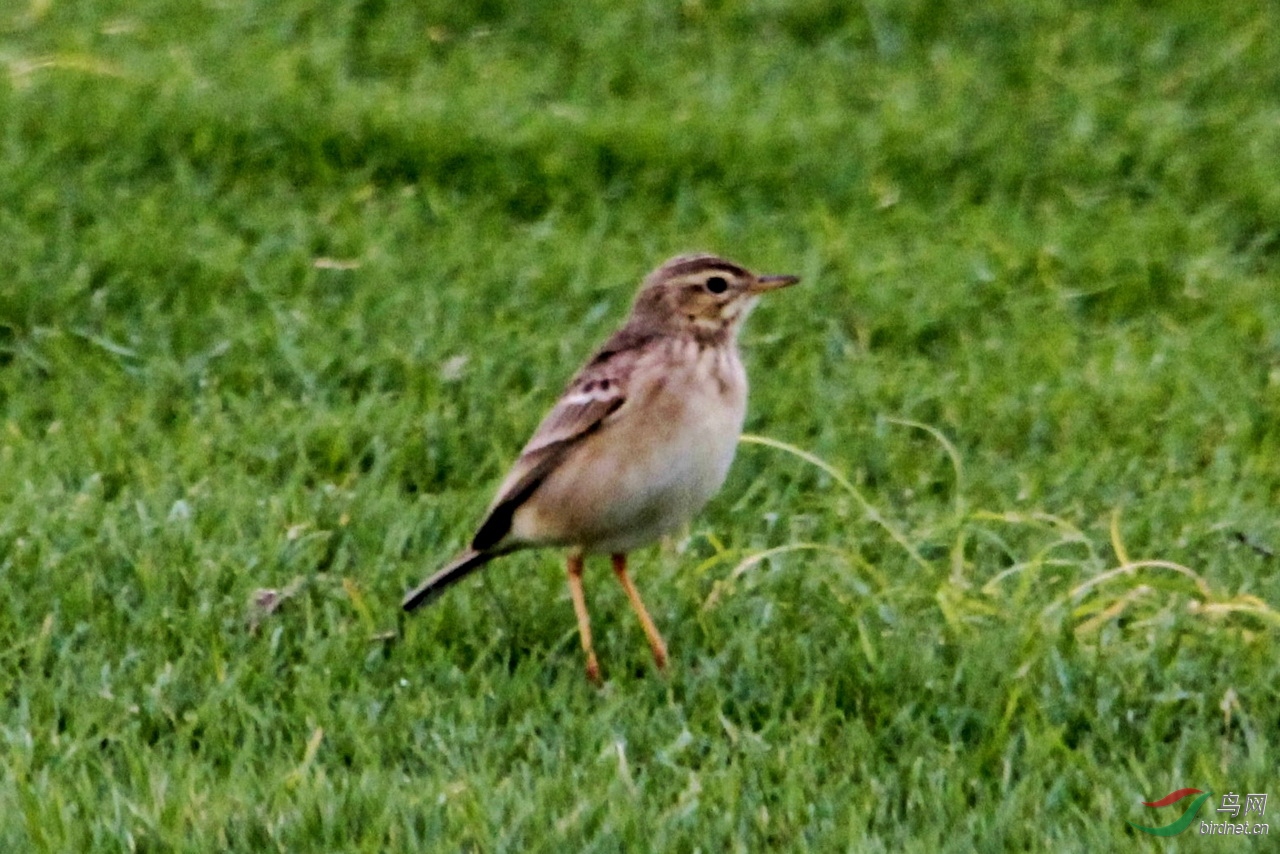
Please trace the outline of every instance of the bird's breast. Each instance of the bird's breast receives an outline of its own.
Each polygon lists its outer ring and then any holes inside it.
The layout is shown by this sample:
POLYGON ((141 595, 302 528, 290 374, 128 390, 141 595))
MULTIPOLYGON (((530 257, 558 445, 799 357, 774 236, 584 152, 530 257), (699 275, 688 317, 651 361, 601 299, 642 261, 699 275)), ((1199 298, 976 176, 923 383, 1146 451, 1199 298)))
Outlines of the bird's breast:
POLYGON ((698 505, 691 512, 695 512, 722 484, 735 452, 744 420, 747 388, 745 374, 736 353, 731 348, 704 348, 669 379, 661 393, 671 397, 669 406, 659 407, 671 413, 672 425, 668 432, 670 452, 667 463, 684 481, 698 505))
POLYGON ((690 520, 722 485, 734 455, 744 419, 747 388, 745 372, 733 347, 700 347, 693 341, 680 341, 655 354, 653 363, 638 366, 625 405, 610 424, 588 439, 532 497, 524 519, 516 518, 517 526, 540 531, 542 541, 578 545, 590 551, 625 551, 646 544, 690 520))

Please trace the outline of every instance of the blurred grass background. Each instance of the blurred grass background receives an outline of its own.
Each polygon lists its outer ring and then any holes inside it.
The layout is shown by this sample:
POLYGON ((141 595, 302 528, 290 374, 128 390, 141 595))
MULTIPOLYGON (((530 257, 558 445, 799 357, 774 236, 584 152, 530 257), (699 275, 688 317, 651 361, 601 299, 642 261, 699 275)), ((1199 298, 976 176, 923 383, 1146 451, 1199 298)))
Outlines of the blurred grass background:
POLYGON ((1173 820, 1138 804, 1180 787, 1264 793, 1277 777, 1280 496, 1280 45, 1274 4, 1014 2, 581 2, 84 2, 21 0, 0 11, 0 666, 0 848, 17 851, 585 849, 1180 850, 1127 827, 1173 820), (579 361, 623 317, 638 279, 670 253, 707 248, 762 270, 802 274, 806 285, 760 308, 743 338, 754 388, 748 430, 817 455, 829 472, 773 445, 744 444, 725 491, 684 537, 638 557, 636 578, 674 651, 671 677, 657 678, 625 601, 600 566, 588 583, 608 687, 586 685, 557 556, 513 556, 410 621, 397 614, 399 593, 463 544, 504 468, 579 361), (284 598, 270 615, 250 604, 266 588, 284 598))

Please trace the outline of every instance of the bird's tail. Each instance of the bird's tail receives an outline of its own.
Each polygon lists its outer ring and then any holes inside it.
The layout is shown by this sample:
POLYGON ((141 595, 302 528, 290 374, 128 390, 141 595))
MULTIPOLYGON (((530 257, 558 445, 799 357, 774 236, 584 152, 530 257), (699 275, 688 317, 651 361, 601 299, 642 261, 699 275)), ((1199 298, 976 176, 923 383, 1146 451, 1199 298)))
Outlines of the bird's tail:
POLYGON ((493 552, 480 552, 473 549, 468 549, 448 564, 405 595, 401 605, 404 611, 409 612, 431 601, 442 593, 445 589, 500 555, 493 552))

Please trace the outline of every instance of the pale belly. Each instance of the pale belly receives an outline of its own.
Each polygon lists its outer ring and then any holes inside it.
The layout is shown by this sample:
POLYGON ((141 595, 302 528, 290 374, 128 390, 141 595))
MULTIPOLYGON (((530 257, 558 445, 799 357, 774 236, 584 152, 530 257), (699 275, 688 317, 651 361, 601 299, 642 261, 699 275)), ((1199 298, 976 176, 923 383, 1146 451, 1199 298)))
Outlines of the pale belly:
POLYGON ((625 552, 652 542, 690 520, 722 486, 734 456, 745 413, 746 383, 742 367, 734 354, 716 364, 691 364, 683 374, 671 374, 646 389, 637 389, 618 419, 582 443, 560 469, 553 473, 513 518, 512 539, 532 545, 572 545, 589 552, 625 552))

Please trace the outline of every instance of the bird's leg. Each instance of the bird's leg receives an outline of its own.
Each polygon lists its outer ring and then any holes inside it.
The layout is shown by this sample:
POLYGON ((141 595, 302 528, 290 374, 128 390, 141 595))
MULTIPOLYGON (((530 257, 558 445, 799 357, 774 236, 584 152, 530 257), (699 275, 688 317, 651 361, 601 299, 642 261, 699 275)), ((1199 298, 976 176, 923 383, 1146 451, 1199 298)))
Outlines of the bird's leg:
POLYGON ((567 570, 570 592, 577 619, 579 633, 582 647, 586 657, 586 669, 589 680, 596 685, 601 685, 599 665, 593 648, 590 622, 585 599, 582 580, 584 564, 583 555, 577 551, 569 555, 567 561, 567 570))
POLYGON ((649 643, 658 670, 665 670, 668 658, 666 643, 659 633, 627 572, 627 559, 625 553, 615 553, 611 556, 614 571, 640 621, 649 643))

